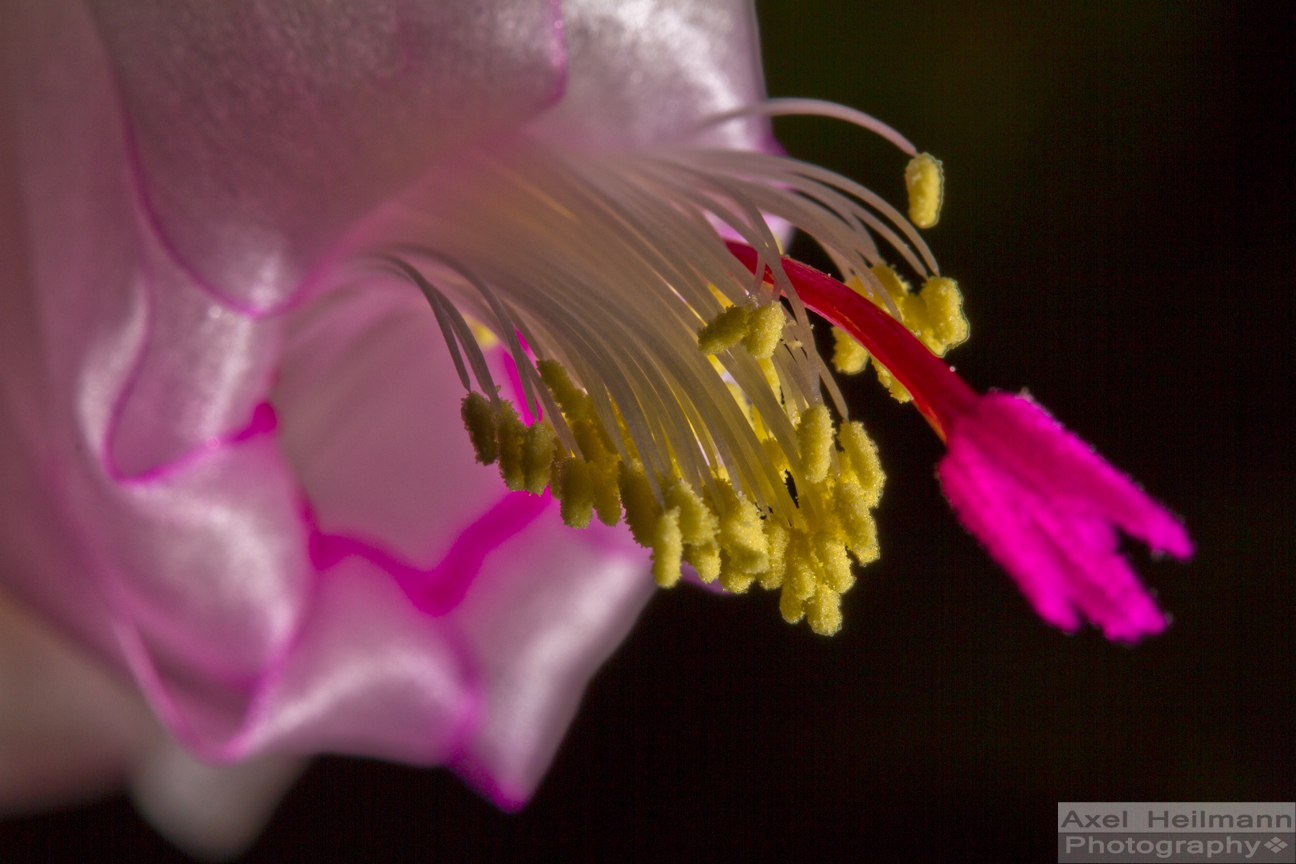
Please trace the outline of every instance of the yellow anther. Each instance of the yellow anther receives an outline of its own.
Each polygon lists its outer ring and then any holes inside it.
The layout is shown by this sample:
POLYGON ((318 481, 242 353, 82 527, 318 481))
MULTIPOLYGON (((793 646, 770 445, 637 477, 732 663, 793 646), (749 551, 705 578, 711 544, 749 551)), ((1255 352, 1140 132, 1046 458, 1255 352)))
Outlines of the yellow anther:
POLYGON ((794 532, 786 554, 786 569, 784 581, 784 592, 791 590, 798 599, 805 600, 812 596, 816 588, 819 565, 815 559, 808 536, 800 532, 794 532))
POLYGON ((819 582, 821 586, 826 586, 839 593, 848 590, 854 583, 854 577, 851 571, 851 564, 841 537, 835 532, 821 532, 814 537, 815 556, 822 566, 821 576, 819 582))
POLYGON ((834 509, 835 491, 838 484, 831 478, 824 483, 815 484, 810 487, 815 500, 816 513, 814 518, 808 520, 807 530, 813 540, 812 547, 817 562, 821 567, 823 563, 820 547, 830 538, 839 544, 844 544, 845 538, 842 527, 834 509))
POLYGON ((761 440, 762 449, 769 460, 775 472, 781 475, 790 469, 790 464, 786 454, 775 438, 771 436, 761 440))
POLYGON ((878 455, 876 444, 869 438, 862 425, 856 420, 841 424, 838 430, 838 440, 846 456, 851 474, 862 489, 866 507, 875 507, 880 497, 885 478, 878 455))
POLYGON ((523 424, 511 403, 503 401, 497 429, 497 441, 500 472, 508 489, 516 491, 526 487, 526 474, 524 456, 524 448, 527 436, 527 426, 523 424))
POLYGON ((786 555, 790 538, 790 531, 773 518, 765 519, 763 529, 766 537, 769 559, 769 569, 757 576, 761 585, 764 589, 772 589, 780 587, 783 582, 786 566, 786 555))
MULTIPOLYGON (((934 353, 941 357, 950 348, 962 343, 968 337, 969 329, 962 311, 962 298, 955 281, 944 277, 931 277, 925 282, 921 292, 914 294, 909 284, 887 265, 879 264, 871 269, 900 311, 902 323, 922 341, 934 353)), ((901 401, 907 401, 907 395, 897 395, 904 392, 887 373, 884 377, 879 366, 879 377, 892 391, 901 401)), ((850 337, 842 333, 838 337, 839 353, 851 350, 841 345, 850 337)), ((850 284, 860 293, 864 294, 863 285, 855 279, 850 284)))
POLYGON ((886 388, 894 399, 899 402, 904 403, 911 401, 912 397, 904 386, 892 376, 886 368, 879 364, 874 364, 879 382, 886 388))
POLYGON ((768 542, 764 532, 759 512, 754 504, 745 497, 735 496, 720 519, 719 539, 721 547, 728 557, 732 569, 738 573, 754 575, 768 570, 770 565, 768 542))
POLYGON ((618 480, 618 487, 624 507, 626 521, 636 542, 641 546, 654 548, 654 531, 661 508, 654 496, 652 488, 640 464, 628 465, 622 462, 619 467, 618 480))
POLYGON ((902 315, 902 319, 908 329, 934 354, 941 357, 944 353, 944 344, 937 338, 924 301, 919 295, 911 294, 902 299, 899 305, 902 315))
POLYGON ((665 491, 665 507, 680 510, 679 519, 683 540, 686 544, 697 545, 712 543, 715 539, 719 524, 715 513, 690 485, 681 481, 675 481, 665 491))
POLYGON ((555 433, 547 423, 537 421, 527 429, 523 446, 523 460, 524 488, 534 494, 541 494, 550 482, 551 466, 555 458, 556 442, 555 433))
POLYGON ((767 359, 771 357, 781 338, 785 317, 782 304, 775 302, 756 308, 749 317, 746 334, 742 341, 744 346, 752 357, 759 359, 767 359))
POLYGON ((596 469, 589 463, 577 457, 568 457, 562 461, 558 479, 558 494, 561 504, 561 515, 565 524, 574 528, 585 528, 591 523, 594 500, 594 483, 591 474, 596 469))
MULTIPOLYGON (((566 451, 548 421, 526 426, 507 399, 492 403, 478 393, 465 397, 461 412, 480 461, 495 460, 508 487, 539 493, 547 486, 560 501, 563 521, 571 527, 586 528, 595 514, 607 525, 617 524, 623 506, 634 539, 652 550, 654 579, 665 588, 679 582, 681 563, 689 563, 703 582, 719 582, 727 590, 740 594, 757 581, 767 589, 781 588, 780 611, 793 623, 808 615, 816 632, 830 633, 840 626, 839 594, 853 585, 850 554, 863 561, 876 557, 876 527, 867 509, 877 501, 882 475, 874 447, 858 424, 846 424, 835 434, 842 451, 834 448, 834 430, 827 406, 782 406, 795 431, 799 461, 806 471, 798 479, 796 513, 765 512, 735 489, 724 466, 713 466, 711 479, 685 481, 680 465, 669 458, 665 475, 651 483, 631 444, 625 422, 614 405, 615 429, 605 428, 589 397, 555 360, 538 365, 573 435, 576 454, 566 451), (613 435, 620 435, 632 456, 626 464, 613 444, 613 435)), ((731 386, 735 399, 745 412, 772 468, 780 473, 789 470, 789 457, 743 391, 731 386)), ((781 306, 747 311, 748 335, 759 341, 780 338, 785 314, 781 306)), ((778 374, 770 356, 756 358, 779 403, 783 402, 778 374)), ((745 345, 750 354, 769 346, 745 345)))
POLYGON ((679 511, 673 508, 663 512, 656 518, 651 538, 651 546, 653 553, 653 575, 658 585, 665 588, 673 587, 680 579, 680 569, 683 550, 683 542, 679 525, 679 511))
POLYGON ((822 405, 816 405, 806 411, 797 427, 797 434, 801 460, 808 480, 812 483, 820 482, 826 477, 831 466, 831 455, 833 434, 831 419, 827 407, 822 405))
POLYGON ((737 344, 746 335, 751 309, 744 306, 733 306, 721 312, 698 332, 698 348, 705 354, 717 354, 737 344))
MULTIPOLYGON (((911 286, 889 265, 879 264, 869 268, 895 302, 899 302, 911 293, 911 286)), ((853 283, 857 291, 863 293, 857 283, 853 283)), ((884 304, 878 302, 879 306, 886 308, 884 304)))
POLYGON ((870 356, 867 350, 844 330, 834 327, 833 331, 835 342, 834 352, 832 360, 835 369, 842 374, 855 374, 861 372, 866 366, 870 356))
POLYGON ((805 605, 809 624, 814 633, 821 635, 832 635, 840 630, 842 622, 842 616, 840 608, 840 594, 834 590, 821 586, 814 596, 805 605))
POLYGON ((943 170, 941 162, 926 152, 913 158, 906 167, 905 180, 909 198, 909 216, 912 223, 919 228, 929 228, 938 223, 943 197, 943 170))
POLYGON ((870 563, 878 558, 879 552, 876 523, 869 510, 870 504, 865 492, 854 479, 842 481, 835 491, 834 502, 834 511, 842 527, 843 536, 847 547, 861 565, 870 563))
POLYGON ((790 581, 785 581, 782 585, 779 607, 781 615, 788 624, 797 624, 804 616, 804 601, 792 590, 790 581))
MULTIPOLYGON (((882 263, 871 268, 871 272, 876 276, 901 313, 901 319, 907 328, 920 335, 925 321, 925 312, 920 305, 915 308, 914 301, 921 304, 919 298, 912 296, 909 284, 892 268, 882 263), (922 321, 914 318, 915 311, 921 311, 922 321)), ((911 400, 910 394, 881 364, 875 363, 878 380, 898 402, 907 402, 911 400)), ((864 293, 862 284, 857 281, 852 281, 852 285, 859 293, 864 293)), ((885 309, 884 304, 875 299, 875 303, 885 309)))
POLYGON ((686 545, 683 558, 694 567, 699 578, 706 583, 714 582, 718 578, 721 568, 720 547, 715 541, 701 545, 686 545))
POLYGON ((537 368, 542 380, 550 390, 562 411, 571 422, 586 418, 587 414, 593 412, 588 409, 588 396, 574 385, 564 367, 555 360, 548 359, 537 362, 537 368))
MULTIPOLYGON (((902 322, 932 349, 934 336, 926 308, 921 298, 912 294, 909 284, 892 268, 883 263, 870 268, 872 273, 890 296, 900 313, 902 322)), ((862 355, 850 353, 857 350, 861 352, 865 351, 861 345, 858 349, 847 348, 846 343, 852 341, 846 333, 837 335, 838 347, 833 360, 839 371, 849 372, 858 363, 857 371, 862 370, 867 360, 867 352, 862 355), (842 358, 841 364, 836 360, 839 352, 842 358)), ((875 363, 878 379, 899 402, 909 402, 911 397, 905 388, 882 365, 875 363)), ((861 295, 869 296, 859 279, 854 279, 848 284, 861 295)), ((872 298, 878 306, 887 308, 880 298, 872 298)))
POLYGON ((970 327, 962 308, 962 297, 955 281, 945 277, 933 277, 928 279, 921 290, 920 295, 925 305, 929 321, 936 337, 942 344, 942 349, 938 354, 943 355, 945 350, 962 344, 970 336, 970 327))
POLYGON ((755 576, 748 573, 743 573, 731 567, 725 566, 724 554, 722 550, 722 565, 719 580, 722 587, 726 590, 736 594, 746 593, 755 580, 755 576))
POLYGON ((477 461, 484 465, 494 464, 498 457, 497 435, 498 431, 498 415, 493 405, 481 394, 471 391, 461 402, 461 416, 475 452, 477 461))
POLYGON ((619 523, 621 512, 621 500, 618 487, 618 462, 612 462, 609 469, 599 465, 590 465, 590 475, 593 487, 593 507, 600 521, 610 527, 619 523))
MULTIPOLYGON (((605 467, 616 462, 618 458, 613 445, 602 425, 595 419, 580 419, 572 422, 569 416, 569 423, 580 452, 590 461, 605 467)), ((591 405, 588 410, 589 415, 595 416, 591 405)))

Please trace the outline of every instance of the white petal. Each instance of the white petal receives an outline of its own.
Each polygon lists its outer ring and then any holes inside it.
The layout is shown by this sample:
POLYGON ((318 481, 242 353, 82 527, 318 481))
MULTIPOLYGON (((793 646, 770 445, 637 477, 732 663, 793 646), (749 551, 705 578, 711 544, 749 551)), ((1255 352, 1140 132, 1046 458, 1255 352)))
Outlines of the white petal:
POLYGON ((151 752, 136 771, 131 784, 131 797, 137 809, 162 835, 189 854, 207 860, 223 860, 234 857, 249 846, 267 822, 279 800, 304 769, 306 758, 278 755, 246 760, 226 767, 201 763, 169 738, 151 752))
MULTIPOLYGON (((560 104, 532 125, 537 134, 548 141, 570 145, 617 149, 637 149, 660 143, 676 142, 704 117, 764 99, 765 95, 755 14, 749 0, 563 0, 569 68, 568 88, 560 104)), ((701 139, 710 145, 777 151, 766 120, 748 119, 718 126, 701 139)))

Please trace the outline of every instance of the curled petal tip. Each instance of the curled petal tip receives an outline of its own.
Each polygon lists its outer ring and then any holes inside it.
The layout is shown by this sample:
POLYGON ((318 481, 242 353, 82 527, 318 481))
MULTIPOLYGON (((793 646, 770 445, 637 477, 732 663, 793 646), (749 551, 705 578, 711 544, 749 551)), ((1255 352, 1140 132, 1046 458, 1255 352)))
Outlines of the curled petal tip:
POLYGON ((1117 528, 1147 543, 1153 551, 1165 551, 1181 559, 1191 556, 1192 545, 1183 524, 1028 398, 994 393, 980 399, 975 409, 957 420, 948 437, 949 450, 937 469, 942 486, 959 518, 1011 575, 1043 619, 1068 632, 1077 630, 1082 617, 1095 623, 1112 641, 1133 642, 1166 629, 1168 622, 1117 549, 1117 528))

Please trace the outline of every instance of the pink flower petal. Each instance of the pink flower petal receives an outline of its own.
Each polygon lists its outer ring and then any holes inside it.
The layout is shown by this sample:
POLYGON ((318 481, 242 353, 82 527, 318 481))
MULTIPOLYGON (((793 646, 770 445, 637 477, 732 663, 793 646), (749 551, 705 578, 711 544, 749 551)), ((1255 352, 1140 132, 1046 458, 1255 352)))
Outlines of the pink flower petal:
MULTIPOLYGON (((6 69, 23 69, 22 81, 4 80, 0 116, 16 149, 0 158, 0 213, 14 229, 0 232, 0 356, 3 501, 19 502, 0 526, 5 586, 119 670, 130 672, 167 729, 199 758, 228 762, 333 750, 432 764, 449 761, 505 806, 520 806, 547 766, 590 676, 627 630, 651 591, 644 554, 620 531, 568 532, 542 503, 493 531, 472 532, 510 503, 494 471, 475 465, 456 412, 461 392, 426 304, 413 291, 366 284, 335 292, 303 290, 365 214, 459 146, 530 120, 561 92, 564 64, 555 3, 545 0, 468 4, 386 2, 330 5, 327 16, 305 2, 233 4, 19 0, 5 20, 6 69), (309 508, 330 536, 350 538, 325 561, 312 561, 302 513, 309 508)), ((577 106, 548 124, 555 139, 624 147, 674 139, 699 117, 761 96, 753 19, 745 4, 652 4, 606 10, 577 2, 570 23, 582 65, 573 80, 577 106)), ((144 769, 138 784, 141 805, 178 837, 189 830, 154 806, 172 788, 144 769)), ((715 140, 767 146, 767 123, 726 125, 715 140)), ((182 763, 218 785, 240 773, 182 763)), ((273 794, 285 780, 258 782, 273 794)))
POLYGON ((439 560, 465 526, 494 505, 506 491, 496 472, 477 464, 457 410, 463 391, 434 318, 414 286, 377 282, 332 292, 288 317, 278 383, 272 395, 280 416, 283 449, 323 531, 381 539, 400 557, 427 566, 439 560))
MULTIPOLYGON (((628 628, 652 589, 644 553, 621 530, 570 531, 562 526, 555 508, 532 496, 506 493, 496 471, 476 464, 455 407, 462 391, 425 300, 410 286, 375 283, 362 291, 345 289, 321 298, 291 318, 282 373, 274 396, 282 417, 283 441, 324 530, 339 538, 330 541, 335 552, 355 554, 337 567, 354 566, 361 558, 394 591, 403 585, 427 624, 457 646, 456 673, 465 676, 460 704, 476 706, 453 757, 462 772, 502 803, 516 807, 528 796, 550 759, 589 677, 628 628), (418 579, 434 578, 472 520, 504 500, 539 508, 515 536, 501 538, 464 591, 445 596, 441 584, 420 585, 418 579)), ((412 742, 392 758, 432 763, 448 757, 446 751, 418 751, 412 742)), ((349 650, 361 656, 377 648, 354 643, 349 650)), ((501 364, 494 369, 498 381, 508 380, 501 364)))
POLYGON ((562 3, 570 73, 567 89, 561 102, 532 125, 530 132, 558 144, 606 149, 638 149, 662 143, 676 143, 685 135, 707 145, 781 152, 766 120, 753 118, 716 126, 699 139, 691 133, 702 118, 762 100, 765 96, 754 10, 749 0, 566 0, 562 3))
POLYGON ((458 609, 447 618, 477 663, 476 670, 483 687, 483 722, 467 740, 453 764, 457 771, 506 809, 517 809, 529 798, 548 767, 591 677, 619 644, 656 588, 647 576, 647 551, 628 543, 623 528, 610 529, 597 524, 576 533, 564 527, 556 506, 549 508, 525 533, 499 550, 458 609))
POLYGON ((1081 615, 1100 626, 1109 639, 1130 642, 1165 629, 1166 621, 1117 549, 1116 526, 1158 551, 1167 551, 1178 558, 1189 558, 1193 549, 1182 524, 1028 398, 993 393, 979 400, 974 411, 955 420, 938 471, 944 491, 962 521, 1015 580, 1043 618, 1066 631, 1078 629, 1081 615))
POLYGON ((153 300, 163 293, 188 315, 196 295, 161 254, 136 208, 103 52, 80 4, 30 4, 17 12, 25 37, 13 48, 27 78, 11 92, 19 149, 5 166, 19 200, 7 211, 20 215, 24 245, 11 260, 19 281, 3 291, 7 347, 27 353, 23 362, 6 366, 7 450, 16 454, 6 500, 18 501, 5 539, 6 578, 15 591, 110 658, 121 661, 114 616, 125 616, 170 665, 198 669, 237 691, 289 635, 306 597, 308 568, 296 513, 297 493, 286 465, 274 445, 262 439, 211 452, 200 443, 248 423, 271 362, 260 335, 231 338, 224 328, 178 331, 150 326, 155 322, 175 323, 153 300), (213 363, 168 368, 185 342, 213 359, 213 363), (149 408, 130 409, 131 395, 145 378, 152 381, 149 408), (114 462, 114 442, 125 442, 120 452, 138 473, 127 477, 114 462), (173 417, 172 435, 159 434, 159 414, 173 417))
POLYGON ((91 5, 110 56, 129 128, 142 196, 170 250, 205 286, 243 309, 264 310, 283 303, 298 291, 304 277, 360 216, 407 183, 439 157, 494 130, 515 127, 561 97, 565 68, 557 4, 547 0, 497 0, 491 4, 388 0, 320 6, 306 0, 279 0, 273 3, 215 3, 161 0, 95 0, 91 5))

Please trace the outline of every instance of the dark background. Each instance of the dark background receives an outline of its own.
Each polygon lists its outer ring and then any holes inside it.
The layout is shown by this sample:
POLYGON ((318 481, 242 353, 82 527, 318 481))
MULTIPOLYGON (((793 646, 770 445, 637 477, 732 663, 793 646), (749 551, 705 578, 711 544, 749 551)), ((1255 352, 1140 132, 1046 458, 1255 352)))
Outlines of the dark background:
MULTIPOLYGON (((889 479, 879 516, 884 554, 846 599, 846 630, 827 640, 781 622, 774 594, 729 600, 686 589, 660 593, 593 685, 547 779, 522 815, 503 816, 448 773, 335 757, 319 759, 289 795, 248 860, 534 860, 550 852, 563 860, 782 859, 814 854, 825 860, 1053 860, 1057 800, 1292 800, 1293 780, 1291 339, 1293 334, 1293 4, 798 2, 759 2, 770 94, 823 97, 882 117, 945 162, 948 185, 943 220, 927 237, 947 273, 961 280, 974 338, 951 357, 974 387, 1023 388, 1185 518, 1200 551, 1190 566, 1153 561, 1131 544, 1131 555, 1176 622, 1168 633, 1132 649, 1110 645, 1092 630, 1070 638, 1041 624, 1011 582, 955 523, 932 478, 941 447, 914 410, 891 403, 868 374, 851 386, 852 402, 879 441, 889 479)), ((79 810, 0 823, 0 858, 181 860, 118 797, 79 810)), ((903 156, 865 134, 828 120, 779 120, 778 132, 790 153, 857 178, 893 201, 903 201, 903 156)))

